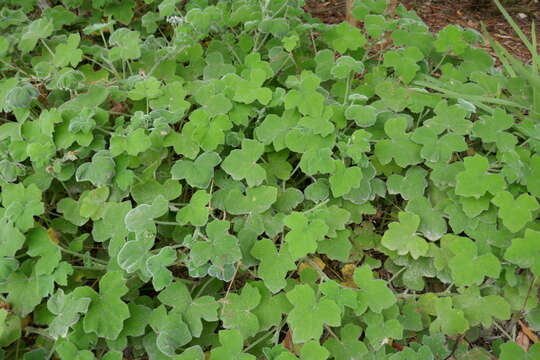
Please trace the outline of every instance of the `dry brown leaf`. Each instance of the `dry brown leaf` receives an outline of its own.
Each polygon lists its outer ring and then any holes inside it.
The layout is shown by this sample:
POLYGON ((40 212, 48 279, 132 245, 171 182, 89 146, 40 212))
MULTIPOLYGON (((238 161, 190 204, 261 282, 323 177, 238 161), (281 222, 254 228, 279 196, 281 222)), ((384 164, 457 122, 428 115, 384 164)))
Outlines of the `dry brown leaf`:
POLYGON ((345 286, 355 288, 357 287, 353 279, 354 271, 356 270, 356 266, 353 264, 345 264, 341 270, 342 276, 344 280, 344 281, 340 283, 345 286))
POLYGON ((538 337, 523 321, 519 320, 519 324, 521 328, 523 333, 528 337, 528 339, 535 343, 537 343, 539 342, 539 338, 538 337))
POLYGON ((516 339, 516 343, 526 352, 527 352, 530 346, 530 341, 526 334, 525 333, 520 331, 517 336, 516 339))
POLYGON ((295 353, 294 352, 294 345, 292 341, 292 333, 290 329, 288 329, 288 330, 283 341, 282 340, 282 345, 291 352, 295 353))
POLYGON ((49 228, 47 231, 49 239, 54 243, 57 244, 59 244, 59 233, 54 230, 53 228, 49 228))

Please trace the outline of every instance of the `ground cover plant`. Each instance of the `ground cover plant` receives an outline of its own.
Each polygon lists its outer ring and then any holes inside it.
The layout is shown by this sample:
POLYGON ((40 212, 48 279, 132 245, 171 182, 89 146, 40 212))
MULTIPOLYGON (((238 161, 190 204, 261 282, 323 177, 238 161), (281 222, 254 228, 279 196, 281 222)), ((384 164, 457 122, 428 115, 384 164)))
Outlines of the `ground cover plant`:
MULTIPOLYGON (((6 0, 0 11, 0 256, 0 342, 4 359, 153 359, 157 360, 312 359, 540 359, 535 331, 540 330, 538 292, 540 269, 540 177, 540 104, 537 60, 526 66, 509 57, 501 70, 480 46, 481 34, 452 25, 433 35, 415 14, 399 6, 395 14, 386 12, 385 0, 358 1, 353 11, 362 28, 345 23, 326 26, 304 12, 298 0, 175 1, 87 0, 35 1, 6 0)), ((536 51, 535 38, 527 45, 536 51)))

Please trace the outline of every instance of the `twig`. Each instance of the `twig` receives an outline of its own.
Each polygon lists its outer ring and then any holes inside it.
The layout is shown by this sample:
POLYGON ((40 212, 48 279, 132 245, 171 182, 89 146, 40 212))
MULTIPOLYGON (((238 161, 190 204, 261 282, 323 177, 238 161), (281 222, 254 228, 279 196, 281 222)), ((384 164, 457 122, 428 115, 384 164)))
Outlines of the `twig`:
MULTIPOLYGON (((240 262, 239 261, 236 265, 235 271, 232 278, 229 283, 226 293, 222 301, 223 301, 224 305, 225 305, 226 302, 231 289, 237 275, 240 264, 240 262)), ((223 306, 221 310, 221 316, 223 316, 223 314, 225 306, 223 306)))
POLYGON ((510 341, 514 341, 514 340, 502 326, 496 322, 494 322, 495 327, 505 335, 510 341))
POLYGON ((524 313, 522 312, 524 311, 528 300, 531 294, 532 290, 533 287, 535 282, 536 282, 537 276, 533 276, 533 278, 528 289, 527 295, 524 300, 522 307, 520 311, 520 313, 524 313))
POLYGON ((456 352, 460 341, 463 336, 461 333, 456 340, 456 342, 454 344, 450 354, 446 357, 445 356, 444 360, 449 360, 455 353, 456 352))

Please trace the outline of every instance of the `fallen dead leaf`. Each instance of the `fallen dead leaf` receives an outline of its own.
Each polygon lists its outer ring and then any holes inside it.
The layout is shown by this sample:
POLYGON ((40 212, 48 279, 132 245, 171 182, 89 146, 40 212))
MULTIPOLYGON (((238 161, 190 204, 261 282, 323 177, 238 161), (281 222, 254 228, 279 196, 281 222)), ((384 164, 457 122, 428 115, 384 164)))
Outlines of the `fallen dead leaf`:
POLYGON ((288 329, 284 339, 283 338, 282 345, 288 350, 294 353, 294 345, 292 341, 292 333, 290 329, 288 329))
POLYGON ((356 266, 353 264, 345 264, 341 270, 342 276, 344 280, 341 284, 348 287, 355 288, 357 287, 353 279, 354 271, 356 270, 356 266))
POLYGON ((516 342, 526 353, 529 349, 530 345, 530 341, 529 339, 525 333, 520 331, 517 336, 516 338, 516 342))
POLYGON ((49 228, 47 231, 49 239, 54 243, 57 244, 59 244, 59 233, 54 230, 53 228, 49 228))
POLYGON ((519 324, 522 330, 522 331, 528 338, 530 340, 534 343, 538 343, 540 340, 536 334, 526 325, 523 321, 519 320, 519 324))

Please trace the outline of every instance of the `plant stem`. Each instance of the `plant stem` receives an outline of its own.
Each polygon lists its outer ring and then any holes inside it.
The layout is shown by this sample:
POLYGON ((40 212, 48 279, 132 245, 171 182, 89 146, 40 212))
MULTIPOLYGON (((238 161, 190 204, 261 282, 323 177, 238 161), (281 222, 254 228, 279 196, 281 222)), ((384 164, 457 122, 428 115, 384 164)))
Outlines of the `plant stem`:
POLYGON ((328 199, 324 201, 323 201, 311 208, 303 212, 305 214, 315 210, 320 207, 324 205, 329 202, 329 199, 328 199))
POLYGON ((95 262, 104 266, 108 266, 108 262, 95 258, 89 255, 82 254, 77 252, 66 249, 61 246, 57 244, 55 245, 63 252, 70 255, 81 258, 82 259, 88 258, 95 262))
POLYGON ((182 225, 176 222, 160 221, 155 220, 154 222, 157 224, 162 225, 179 226, 180 226, 182 225))

